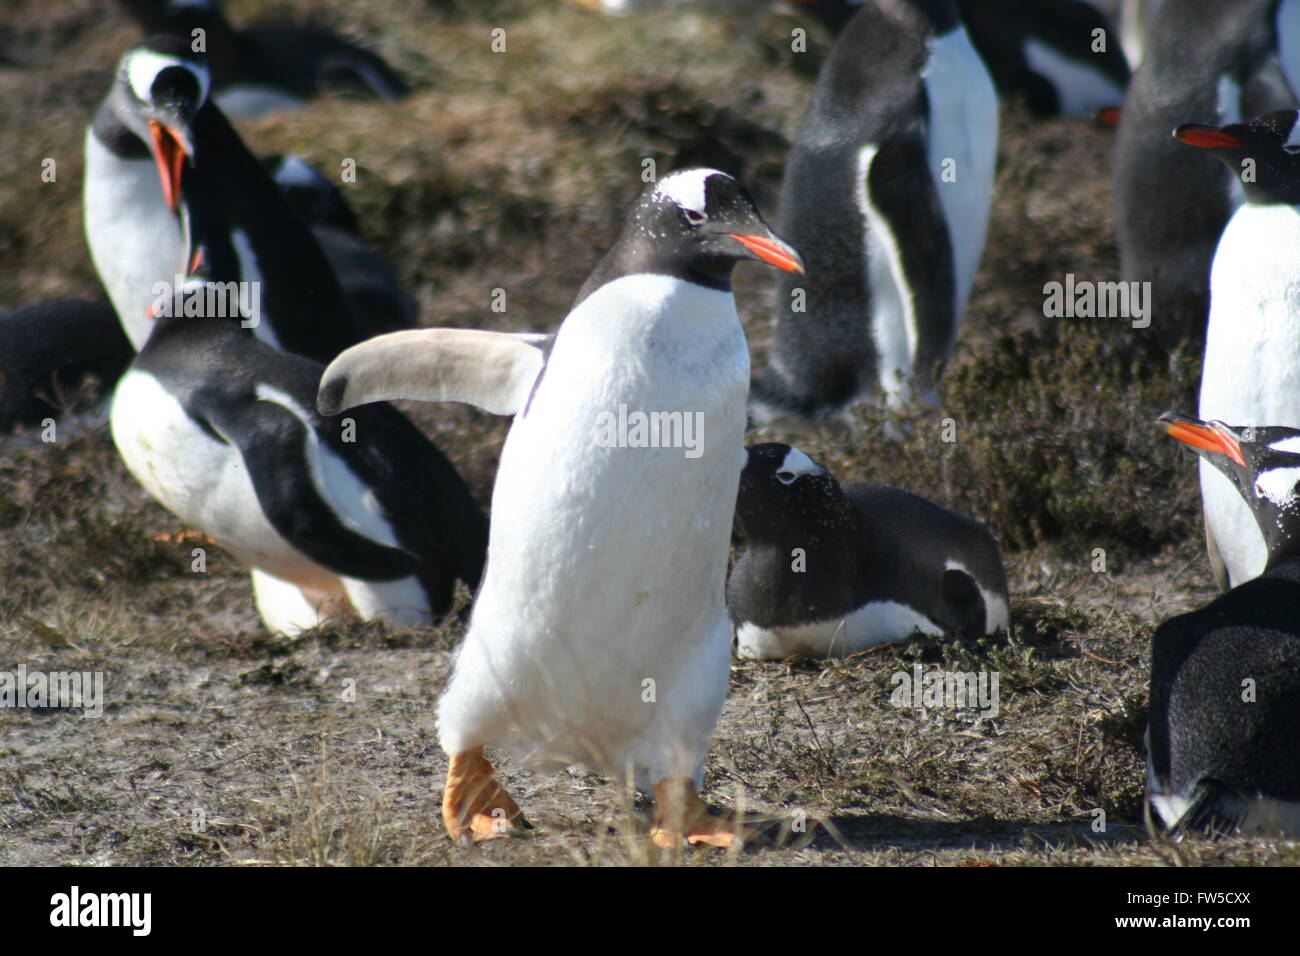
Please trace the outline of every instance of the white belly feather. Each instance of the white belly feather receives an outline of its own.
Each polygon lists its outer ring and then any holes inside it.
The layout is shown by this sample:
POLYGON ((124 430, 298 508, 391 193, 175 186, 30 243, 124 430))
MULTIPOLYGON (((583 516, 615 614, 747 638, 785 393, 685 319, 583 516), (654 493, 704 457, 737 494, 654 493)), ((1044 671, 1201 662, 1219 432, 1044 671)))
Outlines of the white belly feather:
MULTIPOLYGON (((1300 427, 1300 212, 1288 205, 1254 206, 1245 204, 1235 213, 1221 237, 1212 267, 1210 311, 1198 416, 1239 426, 1266 425, 1300 427)), ((1265 544, 1251 511, 1229 480, 1204 460, 1200 464, 1202 494, 1207 521, 1234 585, 1261 574, 1266 558, 1265 544)))
POLYGON ((470 630, 439 714, 444 748, 453 753, 483 744, 509 745, 545 762, 583 762, 619 777, 632 766, 644 784, 668 776, 696 776, 725 695, 730 632, 724 606, 724 577, 743 449, 749 356, 731 295, 658 275, 620 278, 596 291, 565 320, 533 400, 507 436, 494 492, 488 567, 470 630), (682 448, 608 447, 597 439, 597 416, 622 404, 632 411, 679 411, 702 414, 702 455, 689 458, 682 448))
POLYGON ((178 222, 165 203, 156 166, 151 158, 120 160, 99 142, 92 130, 87 130, 85 144, 84 226, 92 259, 128 337, 137 351, 143 347, 153 324, 147 313, 156 296, 154 287, 157 282, 171 283, 182 266, 182 242, 178 222))

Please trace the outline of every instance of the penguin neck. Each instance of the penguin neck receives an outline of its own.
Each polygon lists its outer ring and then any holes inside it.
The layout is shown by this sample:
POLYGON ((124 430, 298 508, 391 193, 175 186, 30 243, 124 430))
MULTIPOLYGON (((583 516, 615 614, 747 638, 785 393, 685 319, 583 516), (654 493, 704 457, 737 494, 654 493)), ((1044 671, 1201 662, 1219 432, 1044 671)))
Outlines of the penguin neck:
POLYGON ((735 259, 694 257, 688 260, 675 259, 661 253, 649 243, 630 241, 624 236, 609 252, 593 271, 581 288, 573 304, 574 309, 600 287, 622 277, 638 275, 656 275, 679 279, 712 290, 728 293, 732 291, 731 274, 735 263, 735 259))
POLYGON ((92 133, 101 145, 115 158, 125 161, 150 160, 151 151, 144 141, 123 123, 111 105, 112 94, 101 103, 94 116, 91 123, 92 133))

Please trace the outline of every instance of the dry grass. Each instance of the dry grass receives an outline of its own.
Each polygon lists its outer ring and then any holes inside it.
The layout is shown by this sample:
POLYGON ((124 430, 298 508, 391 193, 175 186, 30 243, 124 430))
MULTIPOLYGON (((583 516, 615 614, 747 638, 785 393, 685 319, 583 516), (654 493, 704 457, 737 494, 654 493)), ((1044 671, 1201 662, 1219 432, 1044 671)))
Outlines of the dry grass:
MULTIPOLYGON (((1149 842, 1139 824, 1148 644, 1154 622, 1203 602, 1212 591, 1200 551, 1192 464, 1150 426, 1156 413, 1186 403, 1197 374, 1195 355, 1165 356, 1116 326, 1042 323, 1042 284, 1064 276, 1116 278, 1109 205, 1109 133, 1072 120, 1030 124, 1014 106, 1004 112, 1005 141, 989 246, 958 355, 941 391, 959 440, 941 442, 939 418, 911 417, 885 436, 878 417, 866 415, 852 428, 799 435, 799 442, 844 477, 894 482, 986 520, 1005 545, 1015 598, 1015 639, 964 646, 911 645, 837 662, 737 663, 705 776, 711 798, 808 825, 771 833, 755 852, 659 854, 643 838, 644 803, 585 771, 543 777, 506 763, 503 776, 536 827, 533 837, 466 850, 445 841, 437 810, 444 765, 432 718, 461 629, 397 630, 374 624, 325 628, 291 644, 268 638, 254 615, 247 578, 227 556, 210 550, 206 574, 190 573, 190 543, 160 540, 182 529, 125 474, 101 424, 45 445, 30 434, 0 442, 0 669, 105 670, 107 705, 100 721, 54 710, 5 713, 0 751, 0 863, 153 864, 889 864, 1122 865, 1298 862, 1295 848, 1260 840, 1149 842), (890 675, 916 665, 1000 673, 999 716, 893 708, 890 675), (1093 831, 1095 809, 1106 811, 1106 832, 1093 831), (1093 570, 1096 548, 1105 550, 1106 573, 1093 570)), ((788 53, 788 19, 700 13, 605 22, 559 3, 231 1, 235 20, 276 13, 321 19, 379 48, 417 82, 417 94, 392 109, 336 101, 242 127, 259 152, 296 150, 328 172, 352 156, 361 174, 348 191, 368 235, 416 295, 427 324, 551 330, 614 233, 647 156, 659 164, 714 163, 742 176, 772 216, 786 147, 810 91, 813 59, 788 53), (507 28, 508 53, 490 53, 488 29, 507 28), (495 287, 509 293, 507 313, 487 309, 495 287)), ((14 161, 0 184, 0 307, 96 291, 80 230, 80 138, 118 53, 135 38, 107 0, 13 1, 0 18, 0 46, 20 67, 0 69, 0 150, 14 161), (40 183, 42 157, 58 160, 58 182, 40 183)), ((486 505, 506 423, 458 406, 411 408, 486 505)), ((738 294, 757 362, 767 352, 770 276, 752 268, 738 274, 738 294)))

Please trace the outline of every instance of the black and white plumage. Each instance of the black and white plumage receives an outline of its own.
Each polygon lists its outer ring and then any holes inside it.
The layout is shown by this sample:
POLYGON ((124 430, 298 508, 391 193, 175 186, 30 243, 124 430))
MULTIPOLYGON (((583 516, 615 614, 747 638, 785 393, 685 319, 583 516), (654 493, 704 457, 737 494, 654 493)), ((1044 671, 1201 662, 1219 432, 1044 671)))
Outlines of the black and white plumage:
POLYGON ((1209 300, 1210 266, 1223 227, 1242 200, 1239 179, 1228 169, 1206 161, 1170 138, 1171 129, 1188 122, 1219 126, 1295 105, 1299 88, 1300 0, 1181 0, 1160 5, 1142 66, 1135 74, 1124 102, 1117 133, 1114 170, 1114 206, 1122 280, 1151 282, 1153 329, 1166 342, 1198 338, 1204 329, 1209 300))
MULTIPOLYGON (((1232 215, 1215 248, 1211 272, 1211 290, 1198 413, 1205 420, 1300 423, 1300 223, 1300 112, 1287 108, 1247 122, 1219 127, 1185 124, 1174 131, 1177 140, 1212 154, 1201 161, 1231 172, 1245 201, 1232 215)), ((1205 460, 1199 463, 1208 552, 1220 585, 1239 584, 1263 571, 1268 557, 1250 509, 1221 471, 1205 460)))
POLYGON ((808 260, 807 276, 781 278, 770 364, 754 380, 749 413, 757 423, 789 415, 812 418, 833 416, 855 402, 881 397, 893 408, 919 401, 936 405, 935 384, 956 338, 983 249, 991 199, 998 130, 998 107, 995 89, 950 0, 894 0, 865 5, 841 33, 821 71, 811 105, 796 135, 782 185, 783 231, 808 260))
POLYGON ((133 352, 121 329, 112 306, 106 301, 56 300, 25 306, 0 314, 0 434, 18 425, 33 425, 64 411, 58 402, 61 393, 74 390, 86 375, 94 374, 109 390, 131 361, 133 352))
POLYGON ((876 645, 907 639, 917 634, 977 636, 1009 627, 1009 602, 1005 574, 996 542, 981 524, 904 490, 883 485, 856 483, 841 486, 826 469, 799 450, 778 442, 749 446, 737 504, 737 523, 746 547, 729 578, 726 595, 737 636, 737 652, 741 657, 780 658, 796 654, 815 657, 842 657, 876 645))
MULTIPOLYGON (((450 609, 456 578, 476 588, 485 558, 487 524, 453 465, 403 416, 386 404, 350 411, 347 421, 319 416, 314 407, 322 366, 312 360, 278 350, 241 327, 253 310, 222 291, 235 288, 249 295, 242 260, 218 204, 191 181, 182 187, 183 210, 193 238, 190 260, 198 268, 177 297, 159 302, 153 332, 115 391, 111 420, 113 439, 129 469, 151 495, 186 523, 197 527, 251 568, 258 608, 269 630, 292 635, 339 611, 405 624, 426 624, 450 609)), ((278 301, 276 273, 261 276, 263 297, 278 301)))
MULTIPOLYGON (((155 37, 130 49, 121 59, 115 81, 86 135, 85 230, 95 265, 130 339, 139 349, 151 330, 148 314, 159 284, 173 284, 182 246, 175 210, 181 183, 192 179, 191 189, 209 192, 220 205, 248 281, 273 274, 277 277, 266 303, 270 321, 258 324, 255 333, 273 346, 326 362, 347 347, 411 318, 401 307, 380 309, 375 315, 353 309, 323 248, 262 164, 251 154, 219 109, 208 98, 209 76, 205 60, 175 38, 155 37)), ((387 287, 386 279, 361 276, 365 265, 355 248, 339 258, 361 309, 371 302, 373 285, 387 287)))
MULTIPOLYGON (((1103 12, 1083 0, 955 0, 973 42, 987 66, 1001 96, 1022 96, 1034 115, 1092 115, 1102 108, 1119 106, 1131 73, 1118 44, 1113 44, 1111 22, 1103 12), (1096 30, 1104 31, 1104 49, 1097 50, 1096 30)), ((861 8, 876 0, 788 0, 798 8, 809 12, 833 31, 840 32, 861 8)))
POLYGON ((120 5, 139 23, 146 35, 169 35, 192 43, 193 31, 202 29, 212 72, 214 99, 226 114, 238 118, 251 118, 272 110, 297 108, 316 97, 329 94, 372 97, 393 103, 410 92, 407 82, 379 56, 327 30, 290 25, 268 25, 234 29, 224 16, 216 0, 119 0, 120 5))
POLYGON ((1267 546, 1268 564, 1262 574, 1219 597, 1204 608, 1163 622, 1153 637, 1148 746, 1147 801, 1162 826, 1176 830, 1207 830, 1220 833, 1263 831, 1300 837, 1300 706, 1300 538, 1300 429, 1271 426, 1242 427, 1166 414, 1160 421, 1170 435, 1194 448, 1200 457, 1227 477, 1253 512, 1267 546))
POLYGON ((299 156, 288 154, 260 159, 293 207, 311 230, 339 284, 353 316, 363 317, 366 337, 414 327, 418 324, 416 303, 402 286, 389 264, 362 240, 357 216, 336 185, 299 156))
POLYGON ((394 333, 354 347, 330 364, 320 386, 324 412, 382 398, 468 401, 495 413, 515 415, 494 485, 490 560, 467 635, 439 708, 439 737, 451 759, 443 817, 454 839, 482 840, 501 835, 493 814, 514 821, 521 811, 492 778, 482 747, 507 746, 546 764, 578 763, 655 788, 661 814, 679 785, 687 791, 688 827, 664 821, 655 834, 662 846, 688 839, 725 845, 733 839, 696 799, 707 746, 726 694, 730 631, 723 599, 729 536, 741 468, 749 362, 730 281, 736 262, 755 259, 789 271, 803 268, 798 253, 767 228, 746 190, 732 177, 713 169, 687 169, 663 177, 641 192, 615 245, 591 274, 554 338, 444 329, 394 333), (705 439, 694 450, 657 432, 653 444, 616 431, 620 409, 674 418, 705 439), (629 692, 649 676, 657 690, 652 704, 629 692))

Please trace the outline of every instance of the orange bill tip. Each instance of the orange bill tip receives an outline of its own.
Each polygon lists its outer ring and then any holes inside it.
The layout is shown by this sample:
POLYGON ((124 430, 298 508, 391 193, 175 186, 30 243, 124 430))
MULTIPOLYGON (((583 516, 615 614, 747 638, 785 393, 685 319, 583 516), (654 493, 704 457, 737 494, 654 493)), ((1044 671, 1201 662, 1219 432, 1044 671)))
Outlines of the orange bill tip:
POLYGON ((1238 442, 1231 434, 1211 423, 1203 423, 1170 417, 1162 417, 1159 421, 1169 435, 1177 440, 1194 448, 1224 454, 1240 466, 1246 467, 1246 463, 1238 442))
POLYGON ((158 168, 164 196, 168 206, 173 212, 177 211, 182 171, 187 154, 179 136, 169 128, 155 119, 150 119, 148 123, 153 141, 155 158, 158 168))
POLYGON ((1213 127, 1208 127, 1191 124, 1186 124, 1174 130, 1174 136, 1181 142, 1198 148, 1207 149, 1241 147, 1246 144, 1238 138, 1213 127))
POLYGON ((732 238, 739 242, 762 261, 788 272, 796 272, 801 274, 805 272, 803 261, 796 251, 788 245, 775 239, 762 236, 739 234, 727 234, 732 238))

